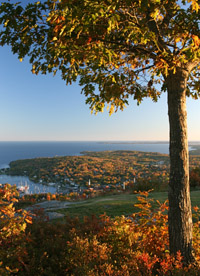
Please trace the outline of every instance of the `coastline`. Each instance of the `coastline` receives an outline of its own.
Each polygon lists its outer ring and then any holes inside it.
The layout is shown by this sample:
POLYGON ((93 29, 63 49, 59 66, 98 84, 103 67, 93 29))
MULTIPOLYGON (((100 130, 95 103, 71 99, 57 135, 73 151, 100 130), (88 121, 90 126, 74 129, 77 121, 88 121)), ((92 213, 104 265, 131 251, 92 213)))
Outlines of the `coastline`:
MULTIPOLYGON (((138 145, 145 144, 143 145, 148 144, 169 144, 169 141, 101 141, 97 143, 102 144, 131 144, 129 145, 134 144, 132 145, 140 144, 138 145)), ((200 146, 200 141, 189 141, 188 143, 189 147, 191 145, 197 146, 200 146)))

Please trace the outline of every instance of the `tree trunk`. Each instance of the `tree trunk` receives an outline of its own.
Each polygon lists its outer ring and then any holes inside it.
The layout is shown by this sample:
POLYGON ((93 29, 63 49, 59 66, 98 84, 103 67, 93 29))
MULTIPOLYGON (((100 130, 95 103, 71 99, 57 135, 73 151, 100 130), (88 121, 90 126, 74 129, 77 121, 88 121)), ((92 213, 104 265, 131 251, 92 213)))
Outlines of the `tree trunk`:
POLYGON ((180 250, 186 264, 194 262, 192 243, 192 218, 190 194, 189 179, 189 159, 188 150, 187 127, 186 95, 186 85, 188 77, 188 72, 182 68, 178 68, 174 75, 171 71, 166 79, 168 95, 168 110, 170 129, 170 176, 168 197, 169 199, 169 210, 168 214, 169 228, 169 233, 170 253, 174 255, 180 250))

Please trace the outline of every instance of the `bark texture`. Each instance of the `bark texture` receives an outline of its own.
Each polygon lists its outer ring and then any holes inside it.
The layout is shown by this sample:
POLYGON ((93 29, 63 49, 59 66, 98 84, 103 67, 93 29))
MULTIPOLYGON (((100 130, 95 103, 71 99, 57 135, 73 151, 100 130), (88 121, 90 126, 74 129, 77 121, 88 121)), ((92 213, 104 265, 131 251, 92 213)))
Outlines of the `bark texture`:
POLYGON ((188 149, 187 126, 186 96, 186 85, 188 77, 188 72, 182 68, 178 68, 175 74, 170 73, 166 80, 168 95, 168 110, 170 129, 170 177, 168 197, 169 199, 169 210, 168 214, 169 226, 169 234, 170 250, 171 254, 176 254, 179 250, 182 254, 186 264, 194 262, 192 243, 192 218, 190 194, 189 179, 189 162, 188 149))

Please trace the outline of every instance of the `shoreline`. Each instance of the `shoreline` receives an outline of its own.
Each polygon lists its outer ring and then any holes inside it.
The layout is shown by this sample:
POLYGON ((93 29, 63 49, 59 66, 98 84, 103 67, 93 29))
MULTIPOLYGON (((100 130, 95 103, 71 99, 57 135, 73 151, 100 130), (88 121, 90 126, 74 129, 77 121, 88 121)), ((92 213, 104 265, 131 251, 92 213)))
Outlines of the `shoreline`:
MULTIPOLYGON (((141 145, 142 144, 146 145, 151 144, 169 144, 169 141, 101 141, 103 142, 99 142, 97 143, 104 144, 131 144, 129 145, 133 144, 135 145, 137 144, 141 145)), ((189 141, 188 144, 188 146, 200 146, 200 141, 189 141)))
MULTIPOLYGON (((86 150, 82 150, 84 151, 80 151, 78 154, 70 155, 56 155, 51 157, 51 156, 41 156, 30 158, 23 158, 12 160, 7 164, 0 164, 0 175, 1 175, 3 170, 10 169, 10 163, 13 162, 21 160, 31 159, 29 160, 40 158, 49 158, 58 157, 77 156, 84 156, 85 153, 90 152, 97 152, 99 151, 93 150, 89 150, 91 151, 86 150)), ((153 144, 151 145, 158 144, 169 144, 169 142, 165 141, 144 141, 136 142, 138 141, 128 142, 121 142, 116 141, 112 142, 96 142, 100 144, 121 145, 119 144, 126 145, 132 145, 130 144, 137 145, 144 145, 153 144)), ((189 142, 188 145, 189 154, 191 151, 194 156, 194 152, 197 151, 198 155, 200 155, 200 142, 189 142)), ((164 154, 158 151, 149 151, 143 150, 145 151, 137 150, 126 150, 129 151, 133 151, 146 153, 150 153, 151 152, 153 153, 164 154)), ((111 151, 109 152, 116 151, 124 151, 123 149, 121 150, 100 150, 99 152, 106 151, 111 151)), ((169 155, 169 153, 165 153, 168 155, 169 155)))

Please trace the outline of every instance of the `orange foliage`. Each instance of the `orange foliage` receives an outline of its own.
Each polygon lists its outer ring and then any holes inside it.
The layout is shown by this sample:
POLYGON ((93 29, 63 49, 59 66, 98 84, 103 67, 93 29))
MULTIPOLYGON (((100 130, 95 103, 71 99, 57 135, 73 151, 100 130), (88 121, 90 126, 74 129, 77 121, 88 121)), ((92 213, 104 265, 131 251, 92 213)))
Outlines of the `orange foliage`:
POLYGON ((52 195, 48 194, 47 193, 46 198, 49 202, 51 200, 51 196, 52 195))
MULTIPOLYGON (((105 215, 98 217, 85 217, 83 223, 75 218, 67 218, 65 223, 48 223, 41 213, 34 219, 32 224, 30 224, 31 220, 24 212, 15 210, 12 201, 16 202, 14 190, 6 186, 0 190, 0 213, 1 217, 0 224, 0 241, 1 245, 0 250, 0 275, 25 275, 29 276, 38 275, 68 275, 91 276, 122 276, 181 275, 199 275, 198 267, 183 267, 181 254, 178 251, 177 256, 172 257, 169 253, 168 227, 167 224, 167 213, 168 207, 167 202, 162 203, 148 198, 148 192, 142 192, 138 197, 138 201, 135 207, 138 211, 127 217, 121 216, 113 219, 105 215), (29 223, 27 229, 25 222, 29 223)), ((200 252, 199 245, 200 241, 199 230, 199 208, 194 208, 197 213, 194 216, 194 246, 196 253, 196 261, 200 262, 200 252)))
POLYGON ((19 194, 16 189, 16 186, 11 187, 11 185, 7 184, 3 185, 3 187, 0 183, 0 275, 10 275, 18 272, 22 264, 22 256, 26 255, 26 251, 24 247, 26 240, 25 230, 28 223, 32 223, 32 219, 26 211, 16 210, 14 204, 18 202, 18 198, 19 194))

